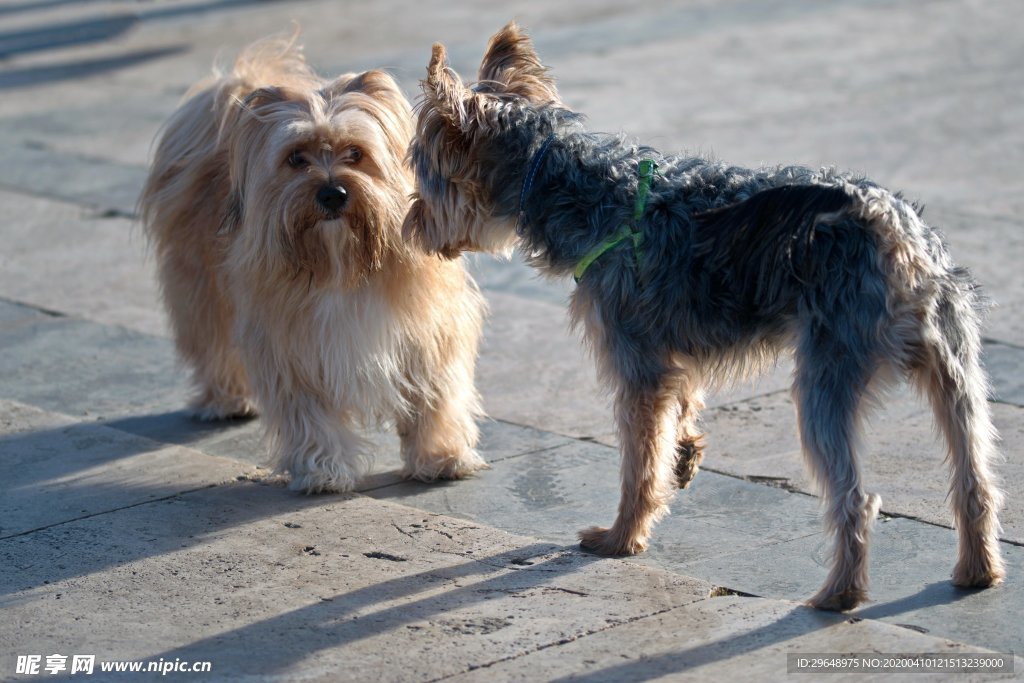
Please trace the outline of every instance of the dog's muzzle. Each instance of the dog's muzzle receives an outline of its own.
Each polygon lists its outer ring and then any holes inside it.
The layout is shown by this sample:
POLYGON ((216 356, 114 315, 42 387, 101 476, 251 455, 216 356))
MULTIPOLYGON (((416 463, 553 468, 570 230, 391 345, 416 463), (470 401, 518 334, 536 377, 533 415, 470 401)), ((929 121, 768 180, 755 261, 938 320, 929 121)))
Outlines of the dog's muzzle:
POLYGON ((337 216, 345 206, 348 200, 348 195, 346 190, 342 186, 326 185, 319 189, 316 195, 316 201, 320 208, 332 218, 337 216))

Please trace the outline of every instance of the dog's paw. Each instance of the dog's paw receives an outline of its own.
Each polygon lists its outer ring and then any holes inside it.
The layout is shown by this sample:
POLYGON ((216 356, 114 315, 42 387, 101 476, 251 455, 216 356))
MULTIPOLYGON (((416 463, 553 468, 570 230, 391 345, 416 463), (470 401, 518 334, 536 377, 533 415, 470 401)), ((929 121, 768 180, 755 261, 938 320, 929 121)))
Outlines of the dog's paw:
POLYGON ((703 451, 701 446, 695 442, 685 442, 677 445, 676 453, 677 459, 674 468, 674 474, 676 478, 677 485, 679 489, 686 489, 696 476, 699 470, 699 466, 703 459, 703 451))
POLYGON ((202 421, 212 421, 238 419, 248 419, 256 417, 258 413, 255 404, 249 399, 242 397, 238 397, 230 399, 199 399, 191 405, 193 418, 202 421))
POLYGON ((346 473, 330 473, 319 471, 312 471, 299 474, 293 474, 288 485, 288 489, 308 494, 318 494, 341 493, 351 491, 355 486, 356 478, 346 473))
POLYGON ((996 586, 1002 583, 1005 577, 1005 569, 1000 558, 996 557, 983 560, 960 561, 954 568, 952 575, 952 583, 958 587, 971 588, 983 588, 996 586))
POLYGON ((457 480, 466 478, 481 470, 490 468, 488 464, 483 460, 475 450, 469 450, 457 456, 453 455, 436 455, 429 458, 418 458, 412 463, 408 463, 403 467, 402 476, 406 478, 426 482, 432 482, 438 480, 457 480))
POLYGON ((863 602, 866 598, 866 591, 852 588, 839 592, 834 592, 824 589, 807 602, 808 606, 820 610, 841 612, 851 610, 863 602))
POLYGON ((581 548, 600 555, 611 556, 625 556, 638 554, 646 550, 647 544, 645 538, 625 538, 613 529, 609 529, 602 527, 592 527, 578 532, 581 548))

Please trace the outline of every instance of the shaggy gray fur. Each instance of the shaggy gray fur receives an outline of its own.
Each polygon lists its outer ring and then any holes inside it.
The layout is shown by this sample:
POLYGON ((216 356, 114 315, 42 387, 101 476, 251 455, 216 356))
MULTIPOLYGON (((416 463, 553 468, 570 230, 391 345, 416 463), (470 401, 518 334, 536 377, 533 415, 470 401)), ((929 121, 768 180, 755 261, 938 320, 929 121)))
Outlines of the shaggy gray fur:
MULTIPOLYGON (((644 213, 633 228, 643 234, 638 258, 629 239, 601 256, 585 272, 572 299, 571 313, 593 347, 603 379, 614 389, 623 451, 623 495, 614 527, 580 532, 585 546, 610 555, 642 550, 652 523, 667 511, 666 480, 694 476, 697 463, 666 465, 665 423, 679 417, 678 454, 699 454, 698 439, 689 430, 705 386, 760 370, 784 351, 793 350, 796 366, 793 390, 807 464, 825 496, 827 526, 836 536, 835 559, 827 582, 811 604, 828 609, 850 609, 865 598, 867 585, 867 533, 881 501, 863 491, 856 456, 862 407, 889 379, 906 376, 928 395, 948 444, 952 471, 951 500, 962 543, 953 581, 959 585, 994 586, 1004 574, 997 541, 1000 494, 989 468, 995 438, 986 401, 987 381, 979 363, 981 301, 969 273, 953 265, 940 235, 921 221, 919 208, 865 179, 797 166, 755 169, 731 167, 698 156, 668 156, 616 136, 587 133, 578 115, 555 104, 536 104, 484 82, 463 108, 444 99, 460 86, 431 81, 410 156, 418 177, 421 211, 444 215, 445 208, 467 206, 477 230, 516 226, 520 247, 532 265, 551 275, 569 275, 589 252, 632 221, 640 160, 653 159, 658 166, 644 213)), ((479 243, 471 233, 459 243, 432 244, 441 253, 479 243)))

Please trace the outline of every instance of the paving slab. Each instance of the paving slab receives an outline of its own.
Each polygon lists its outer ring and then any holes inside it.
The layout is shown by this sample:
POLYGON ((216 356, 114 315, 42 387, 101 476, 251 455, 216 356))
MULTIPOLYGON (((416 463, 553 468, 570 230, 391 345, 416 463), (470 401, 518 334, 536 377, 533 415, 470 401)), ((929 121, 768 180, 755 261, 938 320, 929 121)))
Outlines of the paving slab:
MULTIPOLYGON (((864 429, 865 436, 860 462, 866 488, 882 496, 882 510, 946 526, 953 526, 947 499, 949 475, 945 461, 945 444, 936 437, 936 428, 930 407, 910 390, 892 391, 882 408, 873 412, 864 429)), ((705 467, 756 481, 816 494, 803 462, 796 425, 795 411, 788 391, 772 394, 705 411, 704 428, 707 434, 705 467)), ((1024 508, 1011 492, 1024 489, 1024 408, 992 402, 991 407, 995 424, 1001 436, 1000 459, 995 468, 1011 498, 1002 511, 1003 539, 1024 544, 1024 508)))
POLYGON ((991 341, 984 344, 984 360, 985 368, 990 378, 993 400, 1024 408, 1024 347, 991 341))
POLYGON ((101 159, 89 159, 70 154, 56 154, 36 144, 8 144, 0 145, 0 150, 6 162, 0 166, 0 186, 28 194, 78 202, 99 211, 107 211, 129 216, 133 214, 144 176, 142 169, 125 166, 101 159))
POLYGON ((157 131, 175 109, 190 84, 209 73, 211 63, 189 74, 190 69, 172 67, 157 81, 120 83, 110 78, 101 89, 91 85, 89 76, 99 76, 104 66, 116 72, 119 59, 122 67, 132 67, 151 60, 165 66, 187 53, 183 46, 162 42, 125 53, 108 47, 109 54, 97 58, 95 51, 79 56, 76 64, 70 65, 63 81, 50 83, 43 98, 36 93, 46 82, 45 74, 57 74, 61 66, 50 61, 40 66, 0 70, 0 90, 15 91, 14 99, 0 104, 0 145, 11 158, 27 160, 38 158, 50 159, 44 166, 28 172, 6 167, 0 175, 6 185, 43 198, 60 198, 126 215, 134 214, 136 196, 130 193, 141 189, 157 131), (109 173, 106 179, 77 177, 84 172, 88 174, 109 173), (24 91, 10 82, 23 79, 30 82, 24 91))
MULTIPOLYGON (((609 524, 614 518, 619 493, 618 460, 614 450, 597 444, 581 442, 498 461, 491 469, 457 485, 445 484, 430 486, 409 482, 370 491, 369 495, 448 514, 469 516, 506 530, 529 529, 531 534, 565 544, 575 543, 577 530, 596 524, 609 524)), ((693 486, 675 498, 670 519, 659 526, 647 557, 677 563, 711 555, 730 554, 738 548, 752 548, 821 533, 820 519, 809 497, 777 490, 712 473, 701 473, 693 486), (800 498, 796 505, 786 501, 800 498)))
MULTIPOLYGON (((981 286, 981 293, 988 298, 992 306, 984 320, 982 333, 990 340, 1000 340, 1020 350, 1024 345, 1024 273, 1011 265, 1024 262, 1024 237, 1016 227, 1020 224, 1019 216, 1022 206, 1015 202, 1001 202, 987 196, 983 202, 955 205, 939 199, 931 200, 924 217, 940 229, 949 243, 951 252, 958 263, 968 267, 981 286)), ((986 346, 988 368, 998 395, 1012 391, 1016 404, 1021 405, 1024 394, 1020 386, 1019 360, 1008 366, 1000 362, 1006 349, 989 342, 986 346)))
POLYGON ((30 325, 49 318, 61 316, 61 314, 26 304, 0 298, 0 320, 4 333, 24 325, 30 325))
MULTIPOLYGON (((978 652, 977 649, 881 623, 820 613, 796 603, 727 596, 687 605, 578 640, 558 648, 547 649, 448 679, 452 683, 490 682, 503 683, 534 681, 539 677, 552 682, 601 683, 636 681, 790 680, 789 657, 794 654, 833 653, 859 653, 932 652, 954 656, 978 652)), ((828 681, 865 681, 920 680, 920 674, 905 675, 831 672, 817 675, 828 681)), ((952 681, 1016 679, 1014 674, 930 674, 927 679, 952 681)), ((1005 660, 1018 673, 1024 660, 1011 654, 1005 660)))
MULTIPOLYGON (((825 537, 818 498, 705 471, 671 503, 671 514, 656 527, 649 549, 629 561, 695 576, 742 593, 784 599, 800 599, 812 596, 826 578, 830 555, 830 540, 825 537)), ((615 451, 599 444, 580 443, 500 461, 486 472, 455 487, 444 485, 429 487, 412 481, 371 491, 369 495, 444 514, 454 515, 570 545, 578 530, 595 524, 610 524, 618 502, 618 465, 615 451)), ((914 606, 913 622, 897 608, 878 613, 878 618, 900 624, 909 623, 943 637, 963 641, 968 633, 985 631, 986 638, 974 642, 995 643, 1018 652, 1024 645, 1024 634, 1017 625, 1016 608, 1007 608, 1022 598, 1020 575, 1024 569, 1024 548, 1010 543, 1001 544, 1008 561, 1010 577, 1005 586, 991 591, 966 592, 953 589, 947 581, 955 559, 956 537, 951 529, 906 519, 891 519, 879 524, 871 549, 872 576, 882 582, 870 592, 873 600, 914 606), (930 586, 922 598, 914 594, 930 586)))
MULTIPOLYGON (((5 350, 0 359, 0 374, 4 376, 3 397, 56 412, 96 419, 135 413, 146 413, 176 410, 186 403, 188 392, 184 376, 178 372, 170 341, 126 329, 59 315, 35 315, 24 318, 16 324, 0 326, 0 345, 5 350)), ((0 309, 15 307, 6 315, 21 315, 18 305, 0 301, 0 309)))
MULTIPOLYGON (((167 319, 159 302, 153 263, 146 258, 145 238, 132 219, 105 216, 103 212, 68 203, 0 190, 0 213, 21 217, 4 229, 9 241, 0 254, 0 297, 110 325, 118 325, 151 335, 165 336, 169 335, 167 319)), ((0 164, 0 174, 18 163, 0 164)), ((91 169, 84 175, 103 174, 103 169, 91 169)))
MULTIPOLYGON (((950 530, 903 519, 891 519, 878 522, 871 537, 869 601, 852 613, 855 617, 878 620, 936 636, 975 643, 999 651, 1021 652, 1024 648, 1024 636, 1017 616, 1024 607, 1023 594, 1024 548, 1006 543, 1001 544, 1009 576, 1003 585, 989 590, 963 590, 952 585, 948 580, 956 557, 955 534, 950 530)), ((812 596, 824 580, 831 552, 829 542, 822 536, 797 539, 761 548, 755 554, 738 550, 732 554, 686 563, 678 570, 697 577, 714 576, 716 582, 744 593, 775 598, 790 598, 794 595, 812 596)))
POLYGON ((434 680, 572 640, 654 613, 707 598, 710 586, 701 581, 621 563, 607 562, 559 546, 505 534, 473 524, 359 496, 299 497, 275 487, 246 483, 195 492, 0 542, 0 563, 19 570, 0 575, 0 600, 7 622, 19 628, 0 632, 3 671, 11 670, 14 653, 102 653, 100 659, 211 661, 216 680, 434 680))
POLYGON ((255 469, 250 465, 180 447, 171 447, 97 424, 79 423, 67 416, 40 410, 18 403, 0 399, 0 478, 4 483, 4 494, 0 502, 0 538, 7 538, 64 522, 175 495, 181 492, 210 486, 255 474, 255 469))
MULTIPOLYGON (((484 292, 515 296, 527 300, 543 302, 565 312, 575 285, 570 277, 554 278, 544 276, 541 271, 526 264, 522 255, 517 250, 508 259, 489 254, 473 252, 464 254, 463 258, 467 268, 484 292)), ((568 328, 568 316, 563 314, 564 326, 568 328)))

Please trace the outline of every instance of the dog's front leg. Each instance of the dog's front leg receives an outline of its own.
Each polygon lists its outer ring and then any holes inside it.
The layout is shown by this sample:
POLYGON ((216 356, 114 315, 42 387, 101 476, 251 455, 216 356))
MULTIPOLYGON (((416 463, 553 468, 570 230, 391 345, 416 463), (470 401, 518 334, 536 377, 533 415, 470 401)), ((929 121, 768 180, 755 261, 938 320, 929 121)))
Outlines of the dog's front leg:
POLYGON ((410 401, 412 408, 411 414, 399 416, 398 425, 403 463, 402 476, 428 482, 440 479, 462 479, 488 466, 474 448, 480 435, 474 419, 480 410, 470 374, 469 380, 450 387, 431 399, 414 395, 410 401))
POLYGON ((622 456, 621 471, 622 488, 618 516, 610 529, 595 527, 580 531, 581 547, 604 555, 630 555, 644 551, 654 523, 668 513, 668 504, 675 490, 676 437, 680 414, 680 403, 677 393, 664 387, 644 389, 622 382, 616 393, 616 411, 622 456))
POLYGON ((290 474, 289 488, 306 493, 343 492, 352 490, 370 465, 370 444, 354 431, 347 413, 313 395, 295 395, 281 402, 270 405, 264 413, 275 472, 290 474))

